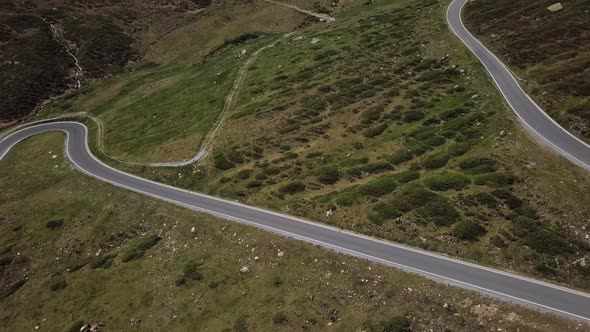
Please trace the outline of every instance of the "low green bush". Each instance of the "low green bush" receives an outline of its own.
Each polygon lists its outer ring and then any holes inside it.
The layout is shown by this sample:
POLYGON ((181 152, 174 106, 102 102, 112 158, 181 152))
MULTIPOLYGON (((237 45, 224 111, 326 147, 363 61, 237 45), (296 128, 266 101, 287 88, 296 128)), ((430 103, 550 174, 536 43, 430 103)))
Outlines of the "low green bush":
POLYGON ((391 164, 396 165, 409 161, 413 159, 413 155, 410 151, 406 150, 401 150, 386 158, 391 164))
POLYGON ((338 168, 334 166, 329 166, 321 168, 318 171, 317 177, 318 181, 324 184, 333 184, 337 182, 340 178, 341 174, 338 168))
POLYGON ((450 159, 449 155, 445 153, 441 153, 437 154, 434 154, 427 157, 422 161, 422 165, 427 169, 437 169, 442 167, 446 165, 450 159))
POLYGON ((539 229, 528 234, 524 239, 524 244, 528 246, 532 249, 540 253, 552 255, 565 255, 574 253, 578 247, 572 244, 561 235, 549 229, 539 229))
POLYGON ((464 220, 459 222, 454 226, 452 231, 453 235, 462 240, 470 241, 474 241, 479 239, 479 238, 487 233, 487 231, 485 227, 481 225, 477 222, 472 220, 464 220))
POLYGON ((227 170, 232 168, 235 167, 235 164, 227 159, 222 153, 217 153, 213 158, 215 167, 221 170, 227 170))
POLYGON ((288 316, 283 312, 279 312, 274 314, 272 319, 274 324, 278 325, 282 325, 288 323, 288 316))
POLYGON ((471 146, 467 143, 457 143, 450 146, 447 151, 449 155, 455 157, 463 155, 467 152, 469 151, 471 146))
POLYGON ((378 322, 380 323, 367 325, 365 329, 369 332, 412 332, 411 322, 408 318, 401 316, 394 316, 394 317, 378 322))
POLYGON ((491 194, 486 192, 479 192, 474 195, 474 197, 478 203, 478 204, 486 206, 489 208, 495 208, 498 206, 498 202, 495 197, 491 194))
POLYGON ((407 212, 420 207, 424 205, 428 202, 436 198, 438 195, 417 184, 414 184, 407 187, 393 198, 392 203, 399 211, 403 212, 407 212))
POLYGON ((491 192, 492 195, 497 198, 501 200, 507 206, 512 210, 516 210, 523 206, 523 201, 512 194, 510 191, 502 189, 498 189, 491 192))
POLYGON ((45 223, 45 227, 51 230, 56 230, 62 228, 64 224, 64 220, 62 219, 57 219, 48 221, 45 223))
POLYGON ((109 254, 105 254, 98 257, 93 260, 90 265, 90 268, 95 269, 101 268, 104 269, 108 269, 112 264, 117 254, 113 253, 109 254))
POLYGON ((418 215, 422 217, 428 221, 433 223, 437 226, 448 226, 453 224, 460 220, 460 214, 454 206, 445 198, 441 196, 437 196, 437 197, 429 201, 417 210, 418 215))
POLYGON ((414 170, 407 170, 409 171, 405 171, 398 173, 394 174, 393 177, 399 184, 403 184, 417 179, 420 177, 420 173, 418 171, 414 170))
POLYGON ((292 182, 291 182, 281 186, 278 191, 283 194, 293 194, 305 190, 305 184, 299 181, 294 181, 292 182))
POLYGON ((376 137, 376 136, 380 135, 387 129, 388 125, 384 123, 383 123, 368 129, 363 132, 363 135, 368 138, 376 137))
POLYGON ((258 180, 253 180, 249 182, 246 185, 247 188, 258 188, 262 186, 262 181, 258 180))
POLYGON ((509 173, 499 172, 494 172, 496 173, 491 173, 479 175, 475 178, 474 183, 477 185, 484 185, 490 187, 505 187, 514 184, 518 178, 514 175, 509 173))
POLYGON ((384 176, 369 181, 357 187, 356 192, 363 196, 381 197, 382 196, 392 192, 396 189, 397 185, 395 178, 392 176, 384 176))
POLYGON ((374 206, 372 210, 369 214, 369 220, 376 224, 381 225, 385 220, 389 220, 394 219, 402 215, 400 212, 393 204, 389 204, 381 202, 374 206))
POLYGON ((346 191, 341 191, 336 197, 334 201, 334 202, 340 206, 351 206, 358 198, 358 196, 354 190, 344 190, 346 191))
POLYGON ((13 257, 9 255, 5 255, 0 257, 0 268, 8 265, 13 261, 13 257))
POLYGON ((403 121, 407 123, 410 123, 418 121, 424 118, 425 114, 421 111, 415 110, 410 110, 403 113, 402 120, 403 121))
POLYGON ((145 252, 157 244, 161 239, 161 237, 154 235, 150 236, 147 236, 140 239, 131 244, 131 247, 124 253, 122 258, 122 262, 127 262, 138 259, 142 258, 145 254, 145 252))
POLYGON ((202 263, 191 260, 187 262, 186 262, 183 268, 183 276, 188 280, 201 280, 203 279, 203 275, 200 270, 202 263))
POLYGON ((60 277, 60 278, 57 279, 53 281, 52 282, 50 285, 50 290, 53 291, 58 291, 63 289, 67 287, 67 283, 66 283, 65 279, 60 277))
POLYGON ((459 168, 463 171, 468 174, 480 174, 494 172, 496 171, 496 161, 493 159, 485 157, 470 157, 465 159, 459 163, 459 168))
POLYGON ((454 190, 461 190, 467 186, 471 183, 471 179, 467 176, 460 173, 454 172, 449 171, 432 175, 425 180, 427 187, 433 190, 439 191, 454 190))

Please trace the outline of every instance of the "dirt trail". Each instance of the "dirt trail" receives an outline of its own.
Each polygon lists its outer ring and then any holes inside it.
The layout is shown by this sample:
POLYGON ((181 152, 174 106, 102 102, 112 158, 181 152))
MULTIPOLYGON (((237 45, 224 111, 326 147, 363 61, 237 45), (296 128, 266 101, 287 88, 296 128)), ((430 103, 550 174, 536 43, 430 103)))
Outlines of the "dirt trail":
POLYGON ((289 4, 275 1, 271 0, 264 0, 267 2, 286 7, 290 8, 303 13, 317 18, 321 21, 330 22, 332 22, 336 20, 335 18, 328 15, 327 14, 317 13, 304 9, 298 7, 294 5, 289 4))

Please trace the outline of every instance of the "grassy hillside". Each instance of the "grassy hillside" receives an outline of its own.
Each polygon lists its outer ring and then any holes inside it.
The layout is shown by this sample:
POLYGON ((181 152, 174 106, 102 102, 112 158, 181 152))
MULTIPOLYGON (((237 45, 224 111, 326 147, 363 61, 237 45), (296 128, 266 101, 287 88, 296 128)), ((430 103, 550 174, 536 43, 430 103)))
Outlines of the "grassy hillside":
POLYGON ((465 9, 465 22, 468 28, 484 41, 492 49, 524 80, 524 84, 545 111, 566 128, 588 142, 590 138, 590 54, 590 31, 588 24, 590 17, 590 2, 582 0, 562 1, 563 9, 554 13, 546 8, 556 2, 531 0, 507 1, 478 0, 469 2, 465 9))
POLYGON ((82 175, 63 156, 63 134, 52 133, 30 139, 15 148, 0 164, 0 316, 3 331, 78 331, 82 324, 102 322, 104 331, 128 330, 167 331, 205 330, 218 331, 324 331, 329 328, 341 331, 417 331, 436 330, 471 331, 475 330, 568 331, 584 328, 576 323, 507 304, 391 269, 251 228, 228 222, 125 191, 82 175), (251 270, 246 273, 239 272, 245 265, 251 270))
POLYGON ((590 217, 586 193, 590 187, 590 175, 540 146, 524 133, 479 64, 447 29, 443 18, 447 3, 437 2, 388 1, 354 8, 339 15, 335 24, 309 26, 261 53, 247 73, 235 106, 216 137, 212 151, 203 165, 166 170, 156 169, 135 170, 146 176, 162 181, 321 221, 349 229, 587 289, 590 285, 588 269, 589 237, 586 222, 590 217))

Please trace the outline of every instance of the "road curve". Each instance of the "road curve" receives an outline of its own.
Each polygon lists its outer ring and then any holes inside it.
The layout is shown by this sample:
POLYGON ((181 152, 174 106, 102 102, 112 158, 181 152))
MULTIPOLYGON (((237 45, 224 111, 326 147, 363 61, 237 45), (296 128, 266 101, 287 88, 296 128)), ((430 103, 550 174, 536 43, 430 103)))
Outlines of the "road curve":
POLYGON ((88 147, 88 130, 83 124, 76 122, 54 122, 23 128, 7 136, 0 141, 0 166, 12 147, 31 136, 50 131, 62 131, 67 133, 66 152, 69 159, 79 170, 90 176, 123 188, 181 206, 214 215, 222 218, 257 227, 282 235, 319 245, 343 253, 370 260, 424 276, 434 280, 455 285, 521 304, 568 316, 574 319, 590 323, 590 295, 577 291, 461 261, 425 251, 342 230, 302 219, 172 187, 135 176, 115 169, 103 163, 92 155, 88 147))
POLYGON ((529 131, 557 152, 566 158, 584 168, 590 171, 590 146, 567 131, 547 115, 522 89, 508 68, 501 61, 467 30, 462 21, 461 15, 462 9, 468 0, 454 0, 447 9, 447 22, 452 31, 471 51, 477 57, 487 70, 505 99, 521 121, 529 131))

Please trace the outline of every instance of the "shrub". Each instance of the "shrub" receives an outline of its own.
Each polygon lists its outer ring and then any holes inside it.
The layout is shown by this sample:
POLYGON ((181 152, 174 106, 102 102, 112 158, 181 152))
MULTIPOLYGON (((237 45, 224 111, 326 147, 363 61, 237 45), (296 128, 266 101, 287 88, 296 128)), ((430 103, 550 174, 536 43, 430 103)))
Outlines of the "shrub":
POLYGON ((367 330, 371 332, 411 332, 412 330, 411 326, 411 322, 408 318, 401 316, 395 316, 391 318, 380 322, 374 326, 370 326, 367 330))
POLYGON ((388 125, 384 123, 381 124, 376 126, 368 129, 364 131, 363 135, 368 138, 376 137, 376 136, 380 135, 387 129, 388 125))
POLYGON ((13 260, 13 257, 9 255, 5 255, 0 257, 0 267, 6 266, 10 264, 13 260))
POLYGON ((474 197, 479 204, 482 205, 486 206, 489 208, 496 208, 498 204, 498 202, 494 196, 489 193, 485 192, 479 192, 474 195, 474 197))
POLYGON ((53 291, 57 291, 66 288, 67 284, 64 278, 58 278, 58 279, 53 281, 50 286, 50 290, 53 291))
POLYGON ((433 175, 426 179, 426 184, 430 189, 439 191, 454 190, 461 190, 471 183, 471 179, 469 177, 457 172, 445 172, 433 175))
POLYGON ((485 227, 476 222, 472 220, 463 220, 455 225, 452 231, 453 235, 462 240, 473 241, 477 240, 482 236, 486 234, 487 231, 485 227))
POLYGON ((456 143, 448 148, 448 154, 454 157, 463 155, 470 150, 470 145, 466 143, 456 143))
POLYGON ((496 235, 490 238, 490 243, 496 247, 501 248, 506 248, 508 245, 507 241, 501 236, 500 235, 496 235))
POLYGON ((203 263, 196 262, 192 260, 186 263, 183 269, 183 276, 188 280, 202 280, 203 276, 199 269, 202 264, 203 263))
POLYGON ((341 174, 337 167, 332 166, 328 166, 328 167, 321 168, 318 172, 318 176, 317 177, 319 182, 326 184, 333 184, 337 182, 340 178, 341 174))
POLYGON ((420 173, 418 171, 412 170, 407 170, 409 171, 404 171, 393 175, 394 178, 398 183, 403 184, 417 179, 420 177, 420 173))
POLYGON ((55 230, 59 229, 63 227, 64 221, 63 219, 55 219, 57 220, 52 220, 48 221, 45 223, 45 227, 51 230, 55 230))
POLYGON ((412 185, 404 189, 402 192, 395 196, 392 202, 397 209, 402 212, 407 212, 420 207, 426 204, 427 202, 436 198, 437 194, 434 193, 421 186, 416 184, 417 185, 412 185))
POLYGON ((246 184, 247 188, 257 188, 261 186, 262 184, 263 183, 259 180, 253 180, 249 182, 248 181, 247 186, 246 184))
POLYGON ((242 170, 236 174, 237 178, 242 180, 246 180, 247 179, 251 176, 252 172, 252 170, 246 169, 247 170, 242 170))
POLYGON ((124 255, 123 254, 122 261, 127 262, 138 259, 144 256, 145 252, 157 244, 161 239, 161 237, 154 235, 151 236, 143 237, 132 245, 124 255))
POLYGON ((288 322, 288 316, 283 312, 279 312, 274 314, 272 319, 274 324, 279 325, 280 325, 284 324, 288 322))
POLYGON ((278 287, 282 285, 283 284, 283 280, 282 279, 279 275, 274 275, 272 279, 272 284, 274 287, 278 287))
POLYGON ((225 154, 224 154, 229 161, 234 163, 236 164, 240 164, 244 162, 245 161, 243 157, 241 152, 236 150, 229 150, 231 151, 226 151, 225 154))
POLYGON ((438 226, 446 226, 456 223, 460 218, 460 214, 452 204, 445 198, 441 196, 439 196, 428 202, 417 211, 419 215, 438 226))
POLYGON ((441 154, 435 154, 428 157, 424 159, 422 163, 425 168, 428 169, 437 169, 442 167, 446 165, 451 157, 447 154, 443 153, 441 154))
POLYGON ((382 110, 377 108, 373 108, 366 111, 361 115, 362 121, 364 123, 369 123, 377 120, 380 118, 382 110))
POLYGON ((394 219, 402 215, 400 212, 396 207, 396 206, 392 204, 388 204, 381 202, 374 206, 372 211, 369 215, 369 219, 376 224, 381 225, 384 220, 389 220, 394 219))
POLYGON ((338 195, 335 200, 335 203, 341 206, 350 206, 356 201, 358 197, 356 193, 350 190, 348 191, 344 191, 338 194, 338 195))
POLYGON ((299 181, 294 181, 284 185, 279 188, 279 192, 283 194, 293 194, 305 190, 305 184, 299 181))
POLYGON ((477 185, 483 185, 491 187, 502 187, 511 185, 515 183, 518 178, 514 175, 509 173, 497 172, 493 173, 483 174, 476 177, 474 183, 477 185))
POLYGON ((407 123, 415 122, 420 120, 424 118, 425 116, 426 115, 422 112, 417 110, 410 110, 403 113, 402 120, 407 123))
POLYGON ((515 210, 520 208, 523 204, 522 200, 516 197, 510 192, 506 190, 500 189, 496 190, 494 190, 491 194, 497 198, 502 200, 511 210, 515 210))
POLYGON ((300 125, 296 124, 291 124, 293 125, 289 125, 278 130, 278 131, 280 134, 284 134, 300 129, 300 125))
POLYGON ((111 254, 105 254, 101 256, 98 257, 91 262, 90 267, 93 269, 101 268, 104 269, 108 269, 112 264, 117 254, 113 253, 111 254))
POLYGON ((460 162, 459 165, 460 169, 469 174, 477 174, 488 173, 496 171, 496 161, 493 159, 485 157, 470 157, 460 162))
POLYGON ((391 163, 391 164, 396 165, 409 161, 413 159, 413 156, 411 152, 407 150, 401 150, 386 159, 391 163))
POLYGON ((220 153, 221 154, 216 154, 214 157, 214 166, 219 169, 223 170, 227 170, 232 168, 236 165, 235 164, 228 160, 224 155, 220 153))
POLYGON ((553 231, 548 229, 539 229, 528 234, 524 239, 524 244, 528 246, 532 249, 540 253, 543 253, 551 255, 561 255, 575 253, 575 246, 573 246, 560 235, 553 231))
POLYGON ((183 275, 179 275, 175 280, 175 285, 178 287, 185 285, 188 281, 188 279, 183 275))
POLYGON ((391 192, 395 190, 397 186, 395 179, 391 176, 385 176, 375 179, 371 180, 364 184, 358 186, 356 190, 360 195, 367 196, 380 197, 391 192))

